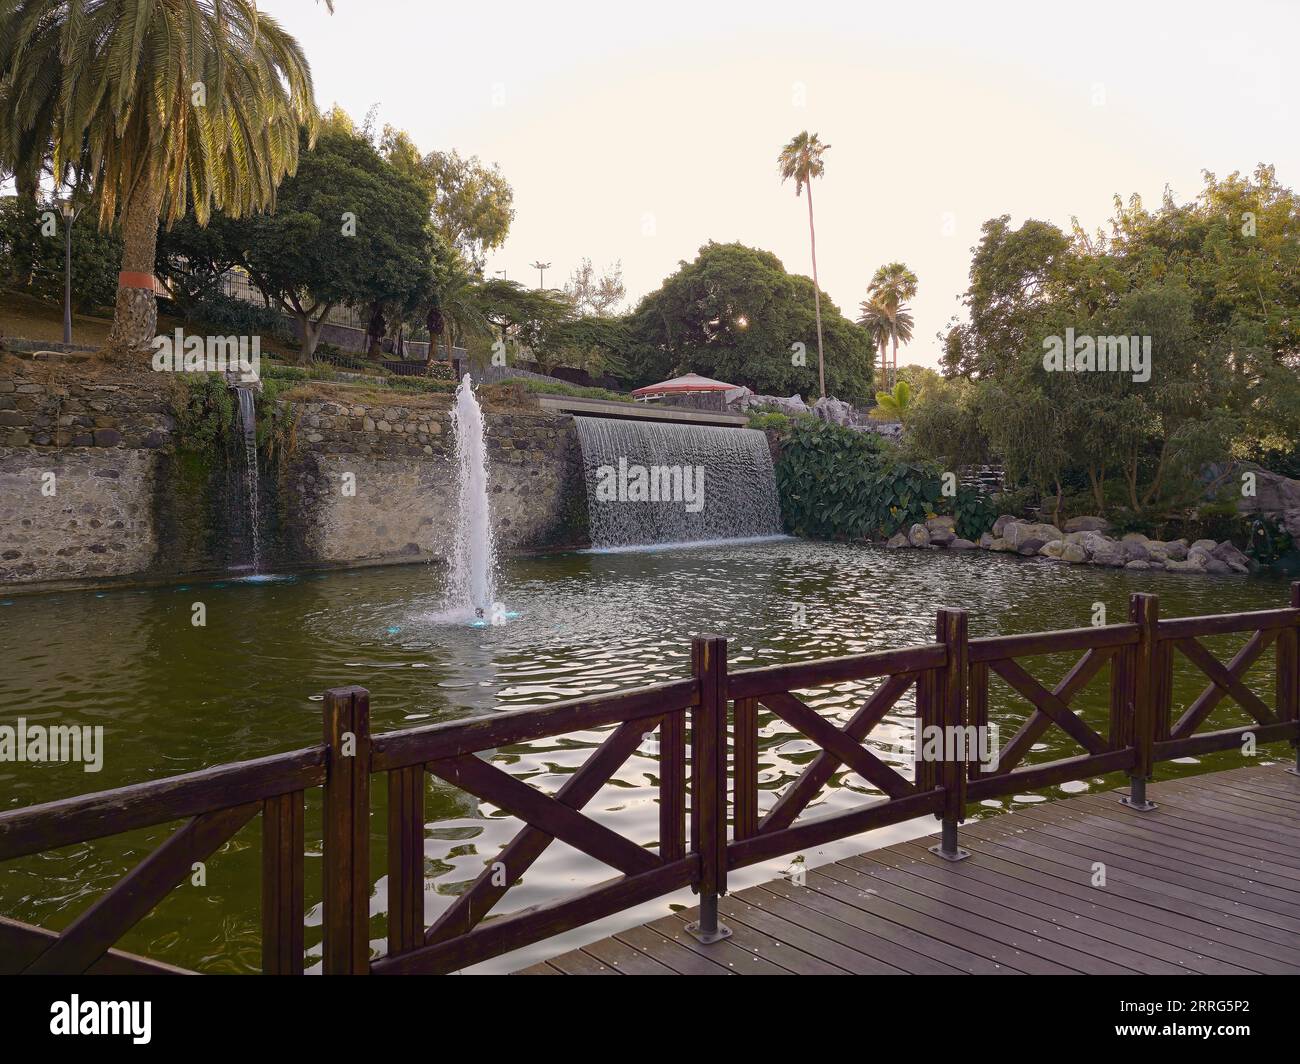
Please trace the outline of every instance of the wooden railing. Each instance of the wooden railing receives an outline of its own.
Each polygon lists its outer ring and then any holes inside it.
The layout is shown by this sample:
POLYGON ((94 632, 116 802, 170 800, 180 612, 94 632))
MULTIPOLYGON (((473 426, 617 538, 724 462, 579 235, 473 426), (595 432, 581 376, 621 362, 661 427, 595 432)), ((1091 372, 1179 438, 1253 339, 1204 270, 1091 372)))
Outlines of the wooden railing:
POLYGON ((304 806, 306 790, 323 787, 322 971, 332 975, 451 972, 689 887, 701 896, 701 917, 691 930, 705 943, 726 935, 716 911, 732 870, 922 815, 935 815, 942 823, 941 856, 960 860, 957 832, 968 802, 1121 771, 1130 775, 1129 806, 1149 810, 1144 788, 1156 762, 1238 746, 1246 740, 1300 743, 1300 585, 1296 583, 1287 609, 1161 621, 1155 595, 1133 595, 1127 623, 1067 631, 970 639, 965 611, 940 609, 931 645, 728 673, 726 639, 695 638, 691 678, 592 699, 580 699, 370 737, 368 692, 355 687, 326 692, 323 743, 301 750, 0 814, 0 861, 183 819, 187 822, 60 933, 0 917, 0 972, 175 973, 180 969, 112 947, 191 872, 253 818, 262 817, 262 957, 267 973, 302 973, 304 965, 304 806), (425 927, 424 806, 428 774, 518 818, 524 826, 431 926, 425 927), (989 726, 989 684, 995 674, 1031 708, 988 769, 969 757, 917 758, 911 779, 868 750, 870 734, 912 689, 919 725, 958 731, 989 726), (632 841, 583 811, 632 754, 652 737, 657 740, 659 829, 654 847, 632 841), (498 903, 556 839, 614 869, 614 878, 539 906, 494 917, 498 903), (608 729, 601 743, 552 796, 477 756, 489 751, 592 729, 608 729), (820 750, 765 811, 759 808, 760 705, 817 745, 820 750), (370 785, 376 773, 387 777, 388 951, 372 959, 369 928, 370 785), (828 721, 799 694, 830 684, 882 681, 842 727, 828 721), (881 794, 847 811, 803 816, 837 770, 853 771, 881 794), (1103 733, 1085 721, 1072 702, 1104 670, 1109 670, 1109 718, 1103 733), (1172 717, 1175 658, 1205 674, 1207 686, 1176 720, 1172 717), (1028 751, 1055 726, 1083 751, 1045 764, 1026 764, 1028 751), (1248 669, 1275 644, 1275 701, 1271 707, 1243 681, 1248 669), (1079 653, 1080 657, 1051 687, 1030 674, 1020 659, 1079 653), (1202 638, 1249 632, 1245 646, 1226 664, 1213 657, 1202 638), (1249 725, 1204 730, 1225 698, 1250 715, 1249 725))

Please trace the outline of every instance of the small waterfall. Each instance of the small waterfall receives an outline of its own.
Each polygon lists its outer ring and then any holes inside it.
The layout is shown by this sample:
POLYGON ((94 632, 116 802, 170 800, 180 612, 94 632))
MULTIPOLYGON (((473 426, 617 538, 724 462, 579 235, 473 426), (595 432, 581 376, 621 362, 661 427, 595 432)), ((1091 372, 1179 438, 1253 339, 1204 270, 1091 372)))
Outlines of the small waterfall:
POLYGON ((452 417, 458 471, 459 497, 454 553, 450 560, 447 608, 452 619, 493 622, 492 611, 496 600, 495 577, 495 546, 489 506, 487 454, 484 417, 474 392, 471 377, 466 373, 457 389, 452 417))
POLYGON ((256 433, 255 397, 252 387, 235 387, 238 400, 240 425, 244 441, 245 470, 244 477, 247 502, 247 515, 251 553, 251 567, 255 573, 261 569, 261 547, 259 505, 259 478, 256 433))
POLYGON ((582 450, 593 548, 609 548, 750 538, 780 535, 782 526, 772 460, 765 435, 757 430, 576 416, 582 450))

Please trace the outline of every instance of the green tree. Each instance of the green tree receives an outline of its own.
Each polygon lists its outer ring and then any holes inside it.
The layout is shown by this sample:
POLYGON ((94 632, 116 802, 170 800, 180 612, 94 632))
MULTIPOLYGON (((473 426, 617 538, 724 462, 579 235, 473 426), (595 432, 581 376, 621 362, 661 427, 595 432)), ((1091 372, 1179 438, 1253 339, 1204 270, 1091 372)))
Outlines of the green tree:
POLYGON ((272 205, 277 184, 298 164, 299 126, 313 127, 316 117, 309 67, 296 41, 251 2, 219 3, 215 0, 81 0, 12 0, 0 7, 0 83, 6 93, 0 112, 0 148, 5 168, 29 171, 35 148, 20 151, 22 143, 48 145, 55 174, 84 155, 97 200, 100 226, 106 230, 119 219, 125 250, 108 350, 122 353, 147 348, 156 330, 156 306, 151 282, 159 219, 174 222, 191 209, 202 224, 214 205, 235 216, 272 205))
MULTIPOLYGON (((434 226, 441 239, 450 247, 458 249, 475 271, 482 273, 488 252, 503 245, 514 218, 513 191, 497 165, 485 166, 477 157, 463 158, 455 150, 448 152, 431 152, 422 159, 415 174, 423 184, 431 199, 434 226)), ((390 153, 401 165, 410 166, 409 137, 405 143, 397 135, 390 139, 390 153)))
MULTIPOLYGON (((786 395, 801 392, 807 383, 806 371, 794 358, 814 329, 818 297, 810 278, 789 274, 774 254, 739 244, 710 243, 701 248, 695 261, 683 264, 655 291, 643 298, 628 319, 629 359, 637 380, 647 383, 689 371, 749 387, 761 393, 786 395)), ((827 386, 842 399, 864 400, 870 395, 873 372, 872 342, 866 331, 845 318, 823 293, 821 300, 827 386)))
POLYGON ((817 134, 810 134, 805 130, 793 138, 781 151, 778 161, 779 172, 783 182, 794 179, 797 198, 806 184, 808 192, 807 198, 812 268, 812 277, 818 351, 818 364, 820 396, 827 396, 819 284, 817 271, 815 230, 813 206, 812 180, 824 175, 824 154, 831 146, 820 142, 817 134))
POLYGON ((905 421, 912 407, 912 390, 907 381, 899 380, 889 392, 876 392, 877 405, 871 409, 871 416, 880 420, 897 421, 901 422, 905 421))
POLYGON ((912 331, 912 319, 905 302, 915 297, 918 286, 918 280, 914 272, 901 262, 893 262, 878 268, 868 287, 868 298, 884 312, 888 325, 889 338, 892 344, 892 377, 888 372, 884 375, 886 384, 897 377, 897 357, 899 344, 910 342, 912 331))

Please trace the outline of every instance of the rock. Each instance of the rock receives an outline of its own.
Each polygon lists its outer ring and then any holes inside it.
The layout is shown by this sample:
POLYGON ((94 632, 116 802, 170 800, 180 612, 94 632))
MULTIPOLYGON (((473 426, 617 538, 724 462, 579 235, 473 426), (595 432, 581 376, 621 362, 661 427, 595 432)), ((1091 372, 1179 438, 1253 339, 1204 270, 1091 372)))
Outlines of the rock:
POLYGON ((1033 523, 1016 521, 1010 523, 1004 528, 1003 535, 1017 549, 1027 541, 1035 539, 1040 541, 1039 545, 1063 538, 1063 533, 1053 525, 1046 523, 1033 523))
POLYGON ((1213 552, 1218 545, 1213 539, 1200 539, 1191 544, 1189 551, 1198 549, 1203 550, 1208 554, 1213 552))
POLYGON ((1177 572, 1205 572, 1210 556, 1204 551, 1189 552, 1188 557, 1181 561, 1171 559, 1165 563, 1166 570, 1177 572))
POLYGON ((1066 542, 1060 556, 1061 560, 1067 562, 1075 564, 1084 563, 1087 559, 1087 555, 1085 550, 1082 545, 1072 542, 1066 542))
POLYGON ((1043 556, 1055 559, 1060 559, 1066 545, 1065 540, 1055 540, 1044 544, 1038 552, 1043 556))
POLYGON ((998 537, 991 542, 988 549, 997 552, 1008 552, 1016 550, 1006 538, 998 537))
POLYGON ((949 551, 964 551, 974 549, 977 545, 969 540, 961 538, 955 538, 948 546, 949 551))
POLYGON ((1128 560, 1119 545, 1109 541, 1091 551, 1090 558, 1092 564, 1105 567, 1122 567, 1128 560))
POLYGON ((1226 563, 1231 571, 1234 573, 1243 574, 1248 574, 1250 571, 1250 565, 1230 561, 1226 563))
POLYGON ((1122 552, 1127 561, 1139 561, 1146 562, 1150 560, 1150 554, 1146 546, 1141 542, 1130 540, 1125 540, 1121 542, 1122 552))
POLYGON ((908 536, 900 532, 889 538, 885 545, 889 549, 898 549, 909 545, 909 541, 908 536))
POLYGON ((1080 516, 1071 519, 1063 524, 1063 531, 1067 533, 1089 531, 1098 531, 1102 532, 1109 531, 1112 526, 1110 522, 1098 516, 1080 516))
POLYGON ((1125 543, 1134 542, 1144 544, 1150 542, 1150 538, 1139 532, 1131 532, 1123 535, 1120 540, 1121 543, 1125 543))
POLYGON ((929 533, 925 526, 919 523, 912 525, 908 533, 908 540, 913 547, 922 548, 930 545, 930 538, 929 533))
POLYGON ((926 528, 932 533, 940 530, 955 531, 955 519, 950 516, 937 516, 927 520, 925 523, 926 528))
POLYGON ((1152 541, 1145 545, 1149 561, 1162 563, 1166 560, 1168 556, 1166 548, 1164 544, 1157 541, 1152 541))
POLYGON ((950 544, 957 538, 954 532, 950 529, 939 528, 939 529, 930 531, 930 542, 932 545, 945 546, 950 544))
POLYGON ((1003 538, 1005 527, 1011 523, 1019 520, 1012 515, 1001 515, 995 521, 991 531, 994 538, 1003 538))
POLYGON ((979 547, 983 549, 991 549, 992 545, 995 540, 994 535, 990 532, 986 532, 980 536, 979 547))
POLYGON ((1223 575, 1230 573, 1232 571, 1227 562, 1211 556, 1206 563, 1205 571, 1210 574, 1223 575))
POLYGON ((1179 561, 1186 560, 1188 553, 1188 546, 1185 540, 1181 540, 1170 541, 1163 544, 1168 560, 1179 561))
POLYGON ((1126 570, 1143 571, 1150 569, 1151 565, 1147 561, 1141 560, 1133 560, 1125 563, 1124 567, 1126 570))
POLYGON ((1020 542, 1020 544, 1015 548, 1020 555, 1025 556, 1030 556, 1037 555, 1042 547, 1046 544, 1046 540, 1035 538, 1027 538, 1020 542))
POLYGON ((121 440, 121 436, 120 432, 114 429, 96 429, 93 433, 95 447, 115 447, 121 440))
POLYGON ((821 420, 838 425, 851 425, 855 423, 856 417, 853 406, 847 402, 830 397, 821 397, 814 403, 812 409, 814 414, 821 420))
POLYGON ((1234 562, 1249 568, 1249 558, 1233 544, 1229 541, 1225 541, 1210 552, 1212 557, 1222 561, 1231 566, 1234 562))

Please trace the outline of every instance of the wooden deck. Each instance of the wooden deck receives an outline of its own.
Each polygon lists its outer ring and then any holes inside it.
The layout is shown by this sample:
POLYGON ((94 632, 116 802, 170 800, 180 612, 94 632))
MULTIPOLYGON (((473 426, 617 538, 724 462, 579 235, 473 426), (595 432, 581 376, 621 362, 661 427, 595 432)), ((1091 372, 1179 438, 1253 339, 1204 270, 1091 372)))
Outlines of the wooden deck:
POLYGON ((738 891, 720 901, 720 912, 734 935, 725 941, 703 946, 684 931, 697 909, 676 913, 524 969, 521 974, 1070 974, 1275 974, 1300 972, 1300 778, 1278 767, 1249 767, 1150 785, 1147 794, 1160 808, 1144 814, 1120 805, 1117 792, 1084 795, 962 825, 960 842, 973 856, 959 863, 944 862, 926 849, 938 838, 916 839, 810 870, 802 887, 783 879, 738 891), (1105 866, 1106 886, 1092 886, 1097 862, 1105 866))

